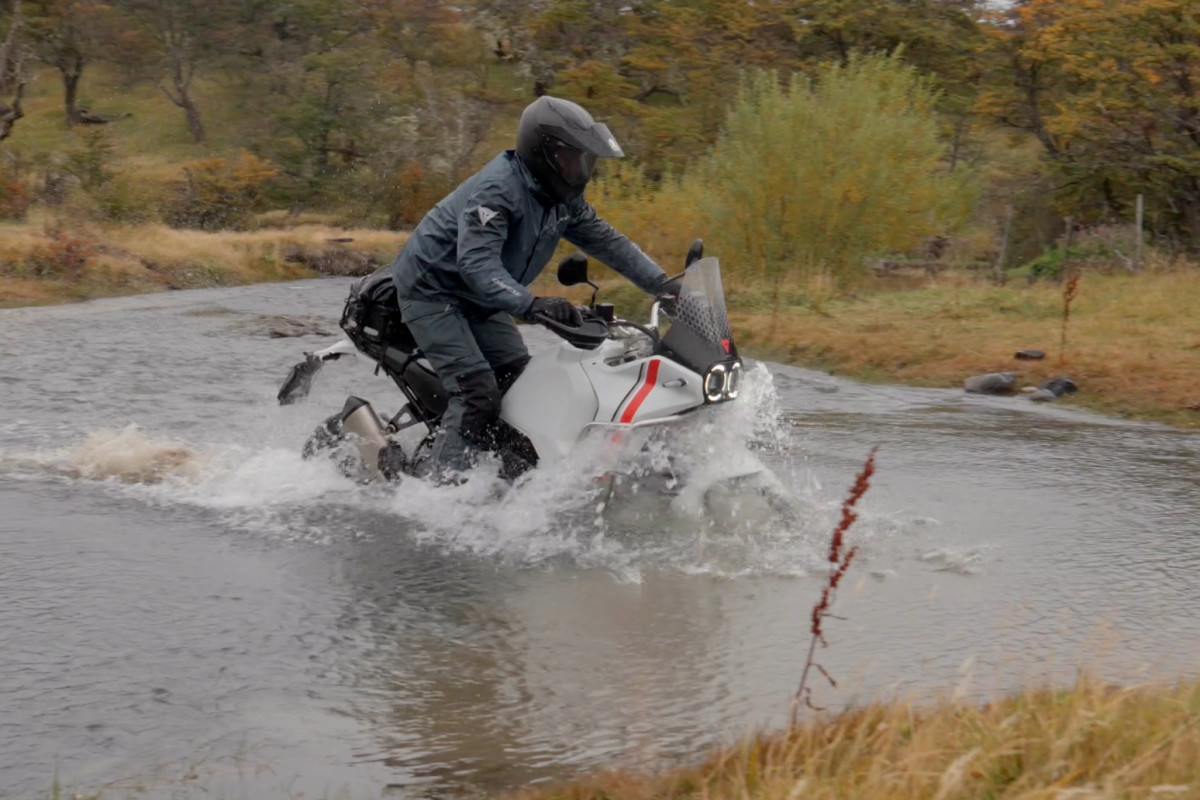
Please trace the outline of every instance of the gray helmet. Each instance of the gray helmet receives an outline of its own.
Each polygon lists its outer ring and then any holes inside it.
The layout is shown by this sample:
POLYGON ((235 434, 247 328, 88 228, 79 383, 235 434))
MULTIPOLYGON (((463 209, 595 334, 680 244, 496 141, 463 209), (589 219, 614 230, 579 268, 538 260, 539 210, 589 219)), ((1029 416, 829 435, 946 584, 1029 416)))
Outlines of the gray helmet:
POLYGON ((581 195, 592 175, 597 158, 622 158, 624 153, 606 124, 596 122, 588 112, 576 103, 543 95, 525 108, 519 123, 517 137, 517 153, 549 194, 558 202, 567 202, 581 195))

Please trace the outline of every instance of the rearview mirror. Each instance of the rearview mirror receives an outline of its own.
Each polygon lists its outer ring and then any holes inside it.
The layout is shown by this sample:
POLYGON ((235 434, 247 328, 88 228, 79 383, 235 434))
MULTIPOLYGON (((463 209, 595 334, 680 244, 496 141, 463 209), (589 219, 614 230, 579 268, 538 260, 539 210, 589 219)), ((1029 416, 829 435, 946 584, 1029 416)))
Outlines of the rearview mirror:
POLYGON ((567 256, 560 261, 557 272, 558 281, 565 286, 572 286, 588 282, 588 258, 578 251, 567 256))
POLYGON ((685 257, 685 269, 703 257, 703 243, 701 239, 695 239, 691 245, 685 257))

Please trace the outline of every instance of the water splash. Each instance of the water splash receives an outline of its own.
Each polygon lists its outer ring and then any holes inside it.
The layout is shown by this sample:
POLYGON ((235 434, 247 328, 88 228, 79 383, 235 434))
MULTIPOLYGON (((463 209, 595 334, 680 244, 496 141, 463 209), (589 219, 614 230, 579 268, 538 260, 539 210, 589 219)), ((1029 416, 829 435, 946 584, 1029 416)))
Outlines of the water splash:
MULTIPOLYGON (((747 370, 739 401, 702 408, 677 425, 629 430, 598 428, 552 469, 535 469, 510 486, 498 477, 496 464, 486 459, 463 486, 439 486, 408 479, 399 486, 363 485, 346 478, 326 459, 303 460, 299 453, 300 434, 312 413, 263 405, 246 409, 245 418, 228 420, 238 441, 189 444, 148 434, 136 426, 91 432, 75 447, 22 454, 23 465, 69 477, 111 482, 118 490, 158 506, 188 505, 212 511, 226 526, 257 536, 324 542, 366 535, 404 535, 447 552, 464 552, 521 566, 551 566, 557 563, 607 570, 624 580, 637 581, 647 569, 730 577, 758 574, 806 575, 821 570, 824 541, 839 504, 806 472, 788 474, 789 428, 780 413, 772 374, 761 362, 747 370), (783 478, 766 465, 764 457, 785 468, 783 478)), ((895 526, 885 519, 875 526, 867 514, 861 526, 867 537, 887 537, 895 526)), ((11 455, 0 454, 0 470, 17 462, 11 455)))
POLYGON ((135 423, 118 430, 103 429, 87 433, 82 443, 74 447, 0 453, 0 471, 7 473, 45 472, 96 481, 113 480, 128 484, 154 484, 174 480, 197 480, 201 474, 206 458, 181 442, 147 435, 135 423))
POLYGON ((130 424, 120 431, 105 430, 89 433, 83 444, 68 454, 66 460, 70 470, 80 477, 94 480, 115 479, 127 483, 155 484, 168 479, 196 480, 202 467, 203 458, 184 444, 147 436, 136 425, 130 424))

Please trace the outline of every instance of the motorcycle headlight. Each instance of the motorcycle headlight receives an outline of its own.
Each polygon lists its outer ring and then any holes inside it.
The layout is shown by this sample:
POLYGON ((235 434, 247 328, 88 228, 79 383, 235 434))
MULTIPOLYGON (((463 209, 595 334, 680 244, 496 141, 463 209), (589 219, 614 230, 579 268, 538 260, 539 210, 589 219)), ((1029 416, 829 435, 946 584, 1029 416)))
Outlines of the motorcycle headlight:
POLYGON ((729 368, 725 382, 724 395, 726 399, 736 399, 739 393, 743 370, 741 361, 732 364, 729 368))
POLYGON ((708 402, 717 402, 721 400, 726 390, 726 383, 728 375, 726 366, 723 364, 716 364, 709 369, 704 378, 704 382, 703 386, 705 398, 708 402))

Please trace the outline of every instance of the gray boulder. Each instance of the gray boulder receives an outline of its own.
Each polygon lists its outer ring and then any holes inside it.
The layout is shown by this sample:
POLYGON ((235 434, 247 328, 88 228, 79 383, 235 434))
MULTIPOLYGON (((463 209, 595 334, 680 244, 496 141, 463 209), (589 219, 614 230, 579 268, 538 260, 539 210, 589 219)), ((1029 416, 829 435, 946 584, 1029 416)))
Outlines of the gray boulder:
POLYGON ((1034 402, 1052 402, 1058 400, 1058 395, 1048 389, 1038 389, 1027 396, 1034 402))
POLYGON ((1047 390, 1055 394, 1056 397, 1061 397, 1066 394, 1076 393, 1078 389, 1077 385, 1068 377, 1064 376, 1058 376, 1045 382, 1040 385, 1039 390, 1047 390))
POLYGON ((1014 373, 993 373, 967 378, 964 382, 964 390, 969 393, 989 394, 994 395, 1007 394, 1013 391, 1016 381, 1014 373))

